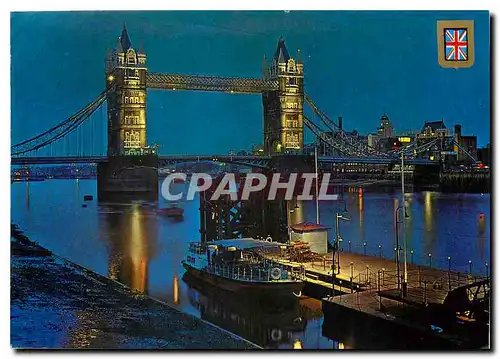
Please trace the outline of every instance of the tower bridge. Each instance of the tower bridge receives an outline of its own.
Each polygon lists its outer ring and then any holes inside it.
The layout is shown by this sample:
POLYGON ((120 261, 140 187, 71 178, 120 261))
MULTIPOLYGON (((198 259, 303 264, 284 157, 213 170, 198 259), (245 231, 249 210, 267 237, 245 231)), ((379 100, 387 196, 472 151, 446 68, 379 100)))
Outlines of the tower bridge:
POLYGON ((138 192, 157 193, 157 173, 154 169, 164 165, 184 162, 213 160, 270 169, 274 168, 278 159, 282 168, 305 157, 307 163, 311 163, 303 153, 304 145, 304 129, 308 128, 323 145, 332 149, 333 156, 320 156, 318 160, 320 166, 337 163, 380 164, 393 165, 399 163, 401 156, 406 157, 406 163, 432 168, 440 166, 435 162, 416 158, 419 148, 406 148, 390 154, 379 152, 349 135, 323 112, 304 91, 304 65, 298 49, 296 57, 290 55, 283 38, 279 39, 274 53, 269 61, 264 57, 261 76, 257 78, 246 78, 150 72, 147 66, 147 56, 142 48, 134 48, 124 25, 115 48, 106 54, 104 90, 92 101, 69 118, 40 134, 11 146, 11 164, 18 165, 92 162, 98 164, 98 186, 100 196, 108 192, 138 192), (213 91, 231 93, 262 95, 264 156, 191 155, 187 156, 159 155, 158 148, 149 146, 147 140, 147 98, 149 90, 213 91), (107 103, 106 130, 101 134, 102 123, 103 103, 107 103), (104 152, 101 143, 94 138, 106 138, 104 152), (305 115, 306 106, 313 112, 312 118, 305 115), (122 171, 121 168, 136 168, 134 171, 122 171))

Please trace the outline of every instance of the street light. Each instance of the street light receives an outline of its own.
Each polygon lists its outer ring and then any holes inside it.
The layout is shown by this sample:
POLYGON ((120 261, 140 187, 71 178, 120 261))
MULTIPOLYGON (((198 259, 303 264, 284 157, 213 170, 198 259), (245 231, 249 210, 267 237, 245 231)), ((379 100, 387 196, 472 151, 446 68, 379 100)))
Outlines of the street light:
POLYGON ((335 294, 335 289, 334 289, 336 277, 335 267, 334 262, 335 264, 335 253, 337 250, 337 269, 339 275, 340 273, 340 266, 339 255, 340 251, 338 250, 339 248, 339 241, 341 241, 341 237, 339 233, 339 219, 346 220, 350 220, 349 218, 345 217, 337 211, 335 216, 336 218, 336 236, 333 247, 332 256, 332 298, 335 294))
MULTIPOLYGON (((350 220, 350 218, 346 217, 345 217, 341 214, 337 212, 336 215, 336 241, 335 241, 333 253, 335 253, 335 250, 337 250, 337 274, 340 274, 340 270, 339 253, 340 253, 339 248, 339 242, 343 240, 342 239, 339 232, 339 219, 346 220, 350 220)), ((331 259, 334 260, 334 257, 331 259)))

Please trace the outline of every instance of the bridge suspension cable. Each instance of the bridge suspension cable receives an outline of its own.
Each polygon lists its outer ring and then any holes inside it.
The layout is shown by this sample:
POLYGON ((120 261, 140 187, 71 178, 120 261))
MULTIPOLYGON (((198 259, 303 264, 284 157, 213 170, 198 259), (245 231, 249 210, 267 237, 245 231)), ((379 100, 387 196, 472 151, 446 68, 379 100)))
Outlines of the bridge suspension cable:
POLYGON ((475 163, 479 162, 467 151, 457 142, 453 138, 453 144, 457 146, 459 150, 460 150, 467 156, 475 163))
MULTIPOLYGON (((314 104, 310 97, 304 94, 304 99, 314 113, 318 115, 321 121, 332 133, 332 135, 330 135, 321 130, 318 126, 315 126, 317 130, 321 132, 322 141, 326 143, 343 154, 350 155, 378 157, 392 157, 388 154, 374 150, 375 149, 360 141, 348 134, 333 121, 322 111, 314 104), (338 137, 334 137, 336 133, 338 137), (328 136, 331 140, 327 140, 328 136)), ((311 124, 312 122, 308 120, 307 122, 311 124)), ((310 127, 306 124, 310 129, 314 132, 310 127)), ((319 136, 316 132, 315 136, 319 136)))
POLYGON ((419 146, 416 140, 410 144, 400 148, 397 150, 392 150, 388 152, 399 156, 403 153, 408 156, 409 155, 417 155, 423 152, 429 150, 433 146, 444 141, 449 141, 451 138, 450 145, 454 145, 458 147, 459 151, 465 154, 473 163, 477 163, 477 160, 467 151, 453 138, 447 137, 449 138, 437 138, 428 142, 424 143, 419 146))
POLYGON ((310 129, 313 133, 321 142, 343 154, 347 154, 350 155, 355 154, 345 147, 343 143, 339 141, 335 141, 332 136, 327 135, 327 133, 323 131, 320 127, 304 115, 303 116, 303 122, 306 127, 310 129))
POLYGON ((91 102, 67 119, 38 135, 14 145, 11 148, 11 155, 16 156, 28 153, 43 148, 64 137, 82 125, 106 100, 106 94, 113 88, 109 88, 101 93, 91 102))

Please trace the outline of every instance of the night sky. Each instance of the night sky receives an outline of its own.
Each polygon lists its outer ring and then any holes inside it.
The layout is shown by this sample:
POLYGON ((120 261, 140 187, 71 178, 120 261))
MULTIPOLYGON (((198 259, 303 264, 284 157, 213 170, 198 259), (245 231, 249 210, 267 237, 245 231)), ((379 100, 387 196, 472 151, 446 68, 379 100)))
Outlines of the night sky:
MULTIPOLYGON (((422 128, 424 121, 444 120, 448 128, 461 123, 463 135, 477 134, 479 147, 490 143, 490 87, 489 16, 486 12, 188 12, 59 12, 15 13, 11 14, 12 106, 12 144, 20 142, 64 120, 89 102, 104 89, 104 60, 107 49, 114 47, 125 22, 134 48, 141 42, 147 55, 148 70, 157 72, 252 77, 260 77, 263 56, 272 57, 279 37, 283 34, 290 55, 296 56, 297 47, 301 49, 305 70, 305 91, 321 109, 333 119, 343 115, 345 128, 367 134, 376 131, 381 115, 386 112, 397 131, 422 128), (437 57, 436 20, 453 20, 472 19, 475 23, 475 62, 472 68, 458 70, 440 68, 437 57)), ((262 96, 220 93, 149 90, 147 104, 148 144, 159 143, 161 154, 225 154, 230 149, 250 149, 251 145, 263 143, 262 96)), ((312 142, 312 136, 306 128, 306 142, 312 142)))

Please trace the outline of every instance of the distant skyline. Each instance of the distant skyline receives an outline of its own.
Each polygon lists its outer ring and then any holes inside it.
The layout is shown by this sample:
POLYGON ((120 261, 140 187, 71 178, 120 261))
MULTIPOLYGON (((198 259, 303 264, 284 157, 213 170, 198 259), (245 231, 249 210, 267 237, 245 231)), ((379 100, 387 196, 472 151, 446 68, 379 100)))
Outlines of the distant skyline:
MULTIPOLYGON (((64 120, 88 103, 104 88, 104 61, 106 50, 115 46, 125 22, 134 48, 142 45, 147 55, 148 71, 157 72, 252 77, 260 77, 263 56, 272 57, 279 37, 283 36, 290 55, 295 58, 299 47, 304 61, 306 94, 332 119, 342 116, 345 129, 367 134, 376 132, 383 112, 388 115, 396 131, 420 130, 425 122, 443 120, 448 128, 461 123, 463 135, 478 135, 478 147, 486 146, 490 141, 490 36, 489 15, 487 11, 419 12, 276 11, 272 12, 184 12, 168 11, 142 12, 129 11, 125 12, 65 12, 11 13, 11 30, 12 144, 33 136, 64 120), (475 62, 471 68, 459 70, 440 68, 437 57, 436 20, 474 20, 475 62)), ((263 141, 262 97, 258 95, 149 90, 147 104, 148 144, 159 143, 161 154, 212 154, 248 148, 263 141)), ((313 141, 313 135, 306 129, 305 143, 313 141)))

